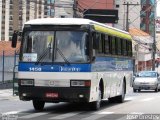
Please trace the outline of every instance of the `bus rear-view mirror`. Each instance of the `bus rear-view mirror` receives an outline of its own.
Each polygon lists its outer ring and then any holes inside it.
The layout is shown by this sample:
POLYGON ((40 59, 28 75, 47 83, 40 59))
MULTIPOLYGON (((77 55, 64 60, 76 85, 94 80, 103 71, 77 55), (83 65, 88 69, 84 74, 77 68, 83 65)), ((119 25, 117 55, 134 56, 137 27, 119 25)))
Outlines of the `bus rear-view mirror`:
POLYGON ((17 41, 18 35, 18 31, 14 31, 12 38, 12 48, 16 48, 17 41))

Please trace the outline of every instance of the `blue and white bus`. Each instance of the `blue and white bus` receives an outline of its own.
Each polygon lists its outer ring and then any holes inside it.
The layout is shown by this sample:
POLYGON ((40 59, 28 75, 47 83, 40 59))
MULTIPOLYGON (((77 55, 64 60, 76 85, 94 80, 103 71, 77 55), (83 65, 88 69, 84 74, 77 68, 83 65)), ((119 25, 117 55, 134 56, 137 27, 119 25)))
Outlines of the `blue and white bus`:
MULTIPOLYGON (((129 33, 94 21, 86 19, 78 18, 46 18, 42 19, 37 19, 26 22, 23 29, 21 37, 21 44, 19 57, 18 74, 18 80, 19 88, 18 86, 19 96, 20 100, 32 100, 35 110, 43 110, 44 106, 46 102, 82 102, 89 103, 92 109, 97 110, 100 108, 101 101, 104 99, 111 101, 123 102, 125 97, 126 92, 131 86, 131 82, 133 71, 132 44, 132 39, 129 33)), ((17 36, 17 32, 14 32, 12 40, 12 47, 16 47, 17 36)))

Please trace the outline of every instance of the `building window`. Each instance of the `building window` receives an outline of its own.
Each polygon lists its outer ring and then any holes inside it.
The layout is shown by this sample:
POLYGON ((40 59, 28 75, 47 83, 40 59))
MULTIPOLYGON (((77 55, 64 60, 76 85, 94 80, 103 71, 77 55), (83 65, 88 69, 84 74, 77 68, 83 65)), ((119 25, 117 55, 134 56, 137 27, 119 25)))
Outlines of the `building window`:
POLYGON ((27 16, 26 18, 27 22, 29 20, 29 16, 27 16))
POLYGON ((9 20, 13 20, 13 16, 10 16, 9 20))
POLYGON ((5 5, 2 5, 2 8, 5 8, 5 5))
POLYGON ((9 30, 13 30, 13 28, 11 27, 9 27, 9 30))
POLYGON ((2 10, 2 14, 5 14, 5 12, 6 11, 2 10))
POLYGON ((13 11, 10 11, 10 15, 13 15, 13 11))
POLYGON ((13 5, 10 5, 10 9, 13 9, 13 5))
POLYGON ((55 0, 47 0, 47 3, 50 4, 52 3, 53 5, 55 2, 55 0))
POLYGON ((10 4, 13 4, 13 0, 10 0, 10 4))
POLYGON ((116 4, 116 8, 119 8, 120 7, 119 4, 116 4))

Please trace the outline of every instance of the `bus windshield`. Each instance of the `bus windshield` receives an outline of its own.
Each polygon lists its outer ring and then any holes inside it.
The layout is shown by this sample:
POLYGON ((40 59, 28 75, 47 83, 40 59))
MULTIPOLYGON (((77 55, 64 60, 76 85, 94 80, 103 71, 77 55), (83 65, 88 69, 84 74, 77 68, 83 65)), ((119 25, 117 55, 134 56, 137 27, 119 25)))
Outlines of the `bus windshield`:
POLYGON ((86 54, 88 49, 87 47, 88 39, 87 40, 88 33, 83 31, 29 31, 24 34, 23 48, 22 53, 23 58, 22 61, 26 62, 30 61, 31 62, 66 62, 66 60, 71 63, 73 62, 79 63, 83 63, 88 61, 88 55, 86 54))

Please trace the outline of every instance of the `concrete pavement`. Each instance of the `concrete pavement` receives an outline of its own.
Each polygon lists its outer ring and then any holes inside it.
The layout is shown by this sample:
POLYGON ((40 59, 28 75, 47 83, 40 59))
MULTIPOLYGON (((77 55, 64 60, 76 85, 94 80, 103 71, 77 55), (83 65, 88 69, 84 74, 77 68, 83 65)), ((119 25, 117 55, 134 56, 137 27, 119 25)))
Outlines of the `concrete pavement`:
POLYGON ((0 101, 3 100, 18 100, 19 99, 18 96, 13 95, 13 89, 0 89, 0 101))

